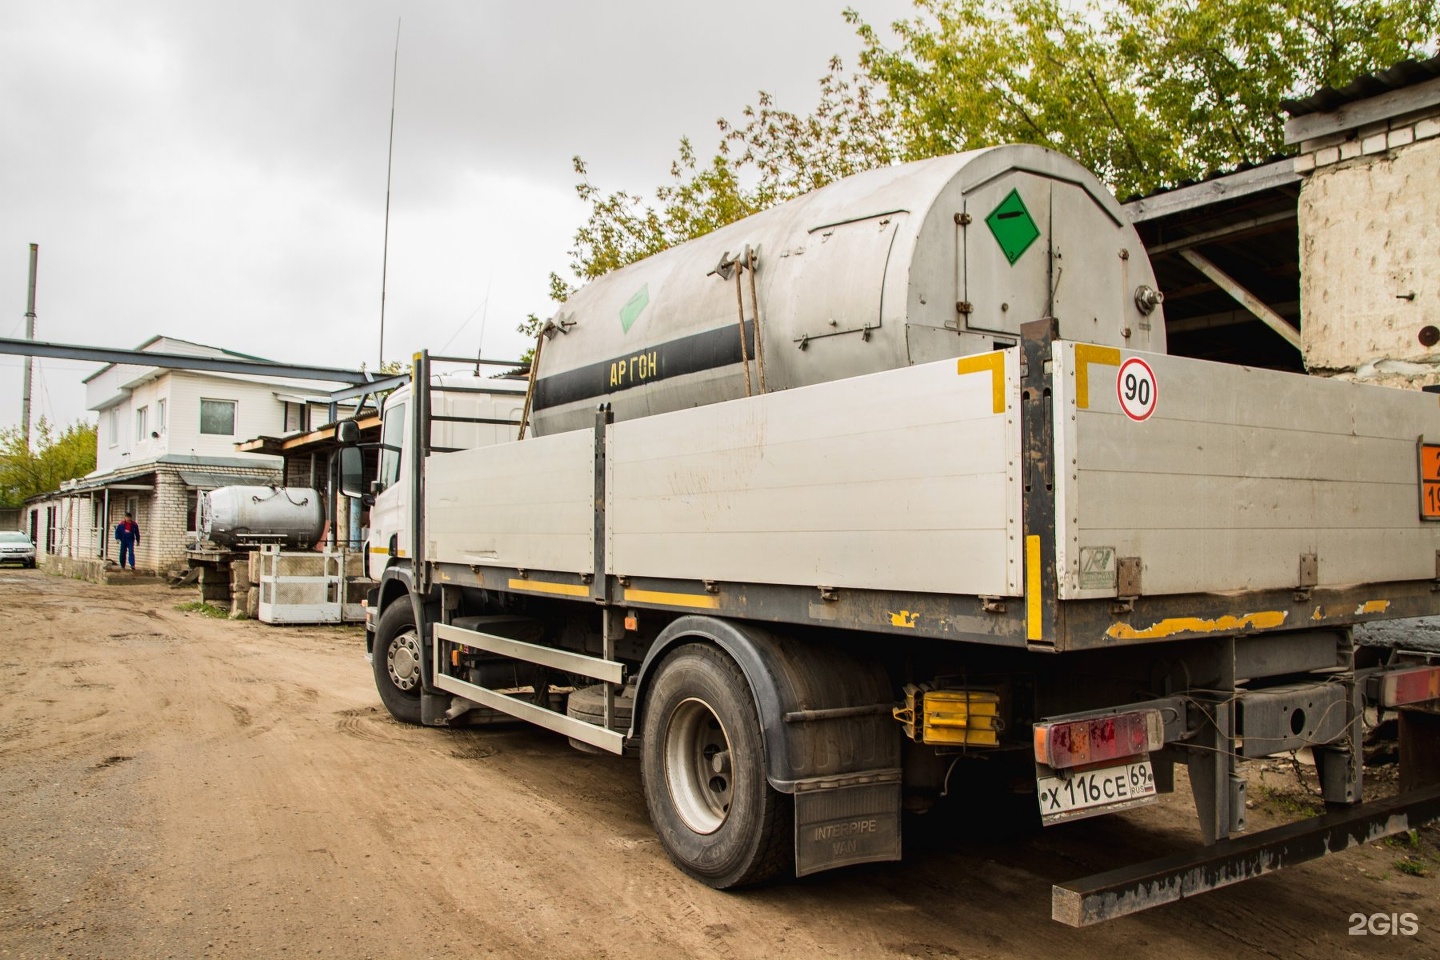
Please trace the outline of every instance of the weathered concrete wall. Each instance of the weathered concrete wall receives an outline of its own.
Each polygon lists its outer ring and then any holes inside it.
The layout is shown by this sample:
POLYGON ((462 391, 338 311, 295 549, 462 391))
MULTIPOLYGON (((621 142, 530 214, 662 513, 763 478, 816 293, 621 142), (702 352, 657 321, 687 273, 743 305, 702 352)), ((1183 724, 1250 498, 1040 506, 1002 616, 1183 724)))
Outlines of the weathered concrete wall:
POLYGON ((1306 142, 1296 170, 1309 175, 1302 187, 1299 206, 1303 348, 1307 369, 1313 373, 1409 387, 1440 383, 1440 118, 1414 118, 1350 132, 1349 136, 1306 142))
POLYGON ((101 583, 107 582, 107 562, 103 560, 71 558, 62 556, 46 555, 40 558, 39 566, 48 573, 72 579, 101 583))

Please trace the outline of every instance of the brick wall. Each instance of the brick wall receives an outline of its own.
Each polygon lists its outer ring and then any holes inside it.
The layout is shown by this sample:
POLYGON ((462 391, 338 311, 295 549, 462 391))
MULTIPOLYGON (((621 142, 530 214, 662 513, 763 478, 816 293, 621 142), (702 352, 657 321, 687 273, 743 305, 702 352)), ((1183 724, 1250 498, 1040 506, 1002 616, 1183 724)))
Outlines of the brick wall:
POLYGON ((1434 108, 1303 141, 1294 164, 1303 177, 1299 206, 1301 289, 1304 358, 1310 373, 1408 387, 1440 383, 1440 215, 1440 110, 1434 108))

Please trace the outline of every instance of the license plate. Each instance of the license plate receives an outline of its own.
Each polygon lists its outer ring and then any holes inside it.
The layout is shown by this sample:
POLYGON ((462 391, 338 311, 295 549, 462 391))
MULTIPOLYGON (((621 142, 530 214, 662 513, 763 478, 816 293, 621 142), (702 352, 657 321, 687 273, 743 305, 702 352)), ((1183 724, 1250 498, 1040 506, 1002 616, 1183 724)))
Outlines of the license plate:
POLYGON ((1099 769, 1094 769, 1063 776, 1037 774, 1037 788, 1042 819, 1047 824, 1097 815, 1153 802, 1157 799, 1153 771, 1148 759, 1099 769))

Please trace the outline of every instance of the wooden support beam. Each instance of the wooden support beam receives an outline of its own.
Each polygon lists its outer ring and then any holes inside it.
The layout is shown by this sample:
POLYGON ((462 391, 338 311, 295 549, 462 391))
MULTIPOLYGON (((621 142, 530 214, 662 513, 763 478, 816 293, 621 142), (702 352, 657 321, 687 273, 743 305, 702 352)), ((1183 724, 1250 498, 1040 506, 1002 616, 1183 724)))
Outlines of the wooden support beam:
POLYGON ((1205 257, 1193 249, 1180 249, 1178 254, 1252 313, 1259 319, 1298 350, 1301 346, 1300 332, 1262 301, 1205 257))

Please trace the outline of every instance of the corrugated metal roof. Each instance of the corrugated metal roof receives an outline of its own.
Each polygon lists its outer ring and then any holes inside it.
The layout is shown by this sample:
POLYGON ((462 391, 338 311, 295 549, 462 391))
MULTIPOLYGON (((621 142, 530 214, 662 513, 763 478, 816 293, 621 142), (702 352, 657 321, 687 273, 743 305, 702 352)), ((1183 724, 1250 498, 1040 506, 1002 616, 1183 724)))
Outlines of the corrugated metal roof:
POLYGON ((1440 55, 1421 61, 1408 59, 1384 70, 1360 76, 1341 89, 1325 87, 1304 98, 1282 100, 1278 105, 1292 117, 1328 112, 1347 104, 1371 98, 1392 91, 1415 85, 1440 77, 1440 55))

